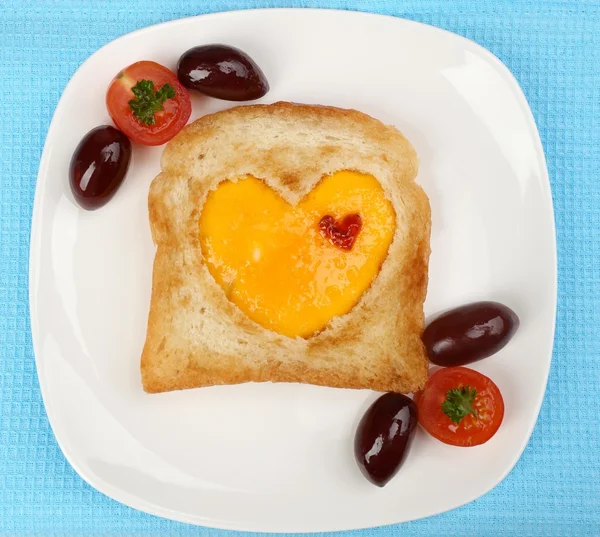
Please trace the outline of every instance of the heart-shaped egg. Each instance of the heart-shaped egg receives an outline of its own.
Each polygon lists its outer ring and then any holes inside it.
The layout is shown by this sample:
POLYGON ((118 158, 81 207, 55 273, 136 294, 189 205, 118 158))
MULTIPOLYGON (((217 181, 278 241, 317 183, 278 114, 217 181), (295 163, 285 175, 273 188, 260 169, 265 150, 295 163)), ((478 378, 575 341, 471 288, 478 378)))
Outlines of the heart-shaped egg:
POLYGON ((202 252, 210 272, 230 300, 251 319, 266 328, 290 337, 307 337, 324 328, 332 318, 349 312, 375 279, 386 256, 395 231, 395 213, 380 184, 373 176, 352 171, 340 171, 323 178, 308 195, 294 207, 262 181, 251 176, 232 181, 224 181, 206 197, 200 219, 200 239, 202 252))

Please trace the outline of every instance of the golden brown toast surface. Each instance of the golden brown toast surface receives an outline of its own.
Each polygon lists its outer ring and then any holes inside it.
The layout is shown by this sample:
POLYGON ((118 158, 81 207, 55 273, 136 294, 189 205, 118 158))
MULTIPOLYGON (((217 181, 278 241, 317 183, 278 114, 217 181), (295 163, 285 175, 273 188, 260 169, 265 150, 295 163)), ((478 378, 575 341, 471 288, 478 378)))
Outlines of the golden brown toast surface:
POLYGON ((143 388, 150 393, 220 384, 230 384, 253 381, 298 382, 345 388, 367 388, 379 391, 413 392, 423 386, 427 378, 427 362, 420 336, 424 325, 423 305, 427 289, 430 227, 429 199, 414 181, 418 166, 417 155, 408 141, 395 129, 359 112, 328 107, 278 103, 271 105, 242 106, 206 116, 190 124, 166 146, 161 160, 162 172, 154 179, 149 192, 149 219, 157 249, 154 263, 151 302, 146 340, 141 361, 143 388), (229 300, 209 272, 200 247, 198 222, 206 196, 223 181, 251 175, 262 180, 291 204, 296 204, 325 176, 345 168, 372 175, 380 182, 396 213, 396 230, 387 256, 371 286, 347 314, 333 318, 322 331, 308 338, 291 338, 272 332, 253 322, 229 300))

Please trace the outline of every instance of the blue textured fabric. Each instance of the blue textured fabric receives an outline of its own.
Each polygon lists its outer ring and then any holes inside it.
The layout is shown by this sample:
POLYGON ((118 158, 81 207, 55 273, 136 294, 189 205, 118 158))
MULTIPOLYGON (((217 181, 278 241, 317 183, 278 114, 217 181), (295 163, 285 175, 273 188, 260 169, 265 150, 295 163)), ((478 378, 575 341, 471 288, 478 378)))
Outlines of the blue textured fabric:
POLYGON ((552 185, 557 226, 559 262, 559 308, 554 356, 546 397, 537 426, 519 463, 503 483, 475 503, 442 515, 408 524, 358 532, 361 537, 466 535, 489 536, 600 536, 600 233, 600 2, 571 1, 445 0, 116 0, 0 0, 0 341, 0 535, 147 535, 210 535, 224 537, 226 533, 175 523, 137 512, 108 499, 84 483, 67 464, 56 443, 44 412, 36 374, 29 327, 28 296, 28 255, 31 212, 38 164, 49 122, 63 88, 75 70, 92 52, 117 36, 151 24, 200 13, 257 7, 323 7, 365 10, 399 16, 442 27, 472 39, 492 51, 513 71, 529 100, 545 148, 552 185))

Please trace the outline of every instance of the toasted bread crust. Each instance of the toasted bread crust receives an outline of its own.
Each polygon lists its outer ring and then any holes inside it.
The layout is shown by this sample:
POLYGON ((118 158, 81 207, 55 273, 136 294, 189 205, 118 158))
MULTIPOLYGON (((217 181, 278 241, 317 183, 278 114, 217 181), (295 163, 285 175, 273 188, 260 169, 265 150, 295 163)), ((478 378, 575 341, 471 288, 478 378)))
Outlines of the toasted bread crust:
POLYGON ((427 377, 427 361, 420 337, 424 325, 423 304, 426 295, 429 253, 430 213, 428 197, 414 181, 419 161, 410 143, 396 130, 360 112, 329 107, 278 103, 271 105, 241 106, 201 118, 189 125, 166 146, 162 159, 162 172, 154 179, 149 192, 149 213, 152 235, 157 247, 153 272, 152 293, 146 340, 141 358, 142 387, 151 393, 204 386, 254 381, 297 382, 344 388, 367 388, 379 391, 411 392, 423 387, 427 377), (290 338, 268 330, 250 320, 228 299, 208 271, 200 248, 198 222, 206 195, 225 179, 235 180, 248 174, 263 180, 291 204, 298 203, 324 175, 343 169, 351 169, 376 176, 396 211, 396 232, 378 276, 349 313, 332 319, 324 330, 308 338, 290 338))

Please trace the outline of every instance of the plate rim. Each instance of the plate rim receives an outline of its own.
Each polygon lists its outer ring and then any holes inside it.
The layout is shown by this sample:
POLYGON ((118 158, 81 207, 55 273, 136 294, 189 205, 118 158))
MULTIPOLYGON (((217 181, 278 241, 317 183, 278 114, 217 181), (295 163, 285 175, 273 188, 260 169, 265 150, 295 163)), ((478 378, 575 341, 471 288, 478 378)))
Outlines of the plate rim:
POLYGON ((521 86, 509 68, 492 52, 470 39, 440 27, 393 15, 361 11, 356 9, 284 7, 280 8, 254 8, 215 12, 179 18, 146 26, 121 35, 105 43, 84 60, 71 75, 60 96, 47 131, 37 173, 33 204, 29 239, 28 276, 29 315, 32 344, 41 396, 51 429, 58 445, 66 460, 82 480, 97 491, 111 499, 138 511, 171 520, 221 530, 246 531, 257 533, 325 533, 386 527, 426 518, 454 510, 478 499, 487 494, 501 483, 514 468, 521 457, 538 421, 541 408, 546 394, 555 341, 558 297, 558 262, 556 232, 556 223, 551 183, 545 154, 536 121, 521 86), (42 234, 40 227, 43 209, 41 200, 44 196, 51 151, 49 141, 53 140, 57 126, 66 109, 66 103, 73 89, 73 80, 80 71, 106 48, 126 39, 199 20, 226 18, 251 13, 267 13, 334 13, 342 17, 354 17, 389 20, 445 34, 484 56, 499 69, 512 84, 528 125, 536 135, 533 140, 536 154, 542 164, 540 181, 544 186, 542 193, 545 197, 544 203, 550 213, 549 246, 551 250, 552 263, 547 272, 551 276, 552 292, 550 306, 552 310, 552 323, 543 391, 536 404, 535 416, 527 433, 507 468, 494 484, 466 500, 457 501, 442 511, 434 510, 430 514, 405 517, 402 521, 375 525, 348 526, 343 523, 333 525, 328 524, 326 529, 305 530, 301 529, 260 529, 244 523, 212 519, 208 519, 204 516, 187 514, 149 502, 123 489, 103 481, 98 475, 85 472, 75 455, 65 446, 55 428, 55 414, 47 392, 46 383, 42 382, 40 372, 43 368, 37 310, 38 300, 39 262, 42 234))

